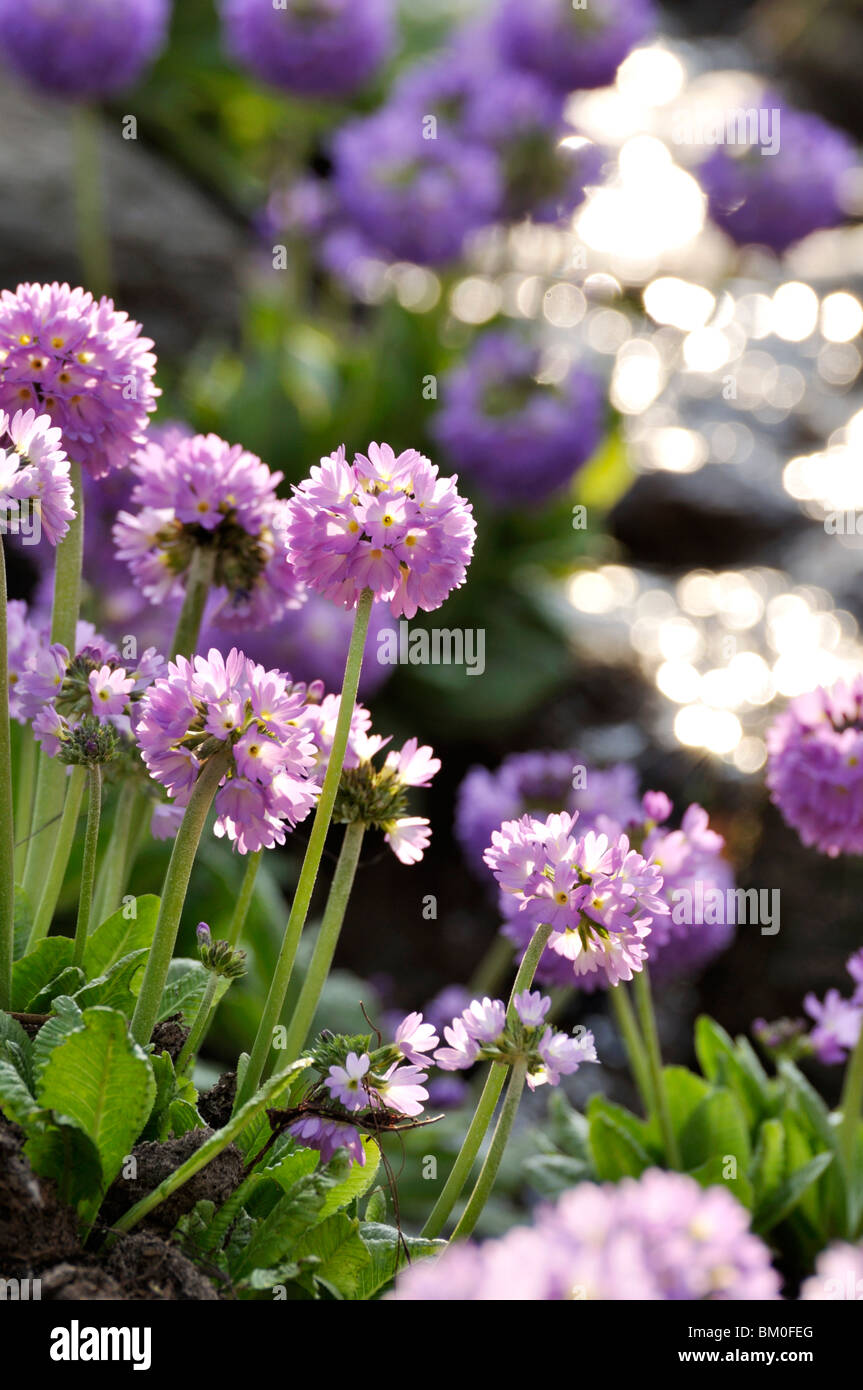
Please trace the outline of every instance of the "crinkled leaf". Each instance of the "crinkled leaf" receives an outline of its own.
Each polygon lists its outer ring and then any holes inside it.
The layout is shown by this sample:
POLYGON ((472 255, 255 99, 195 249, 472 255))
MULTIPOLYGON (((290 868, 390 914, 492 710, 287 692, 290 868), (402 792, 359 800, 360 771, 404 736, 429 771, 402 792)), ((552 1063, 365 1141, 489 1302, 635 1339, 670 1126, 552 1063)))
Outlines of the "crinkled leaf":
POLYGON ((344 1297, 354 1297, 362 1268, 371 1263, 371 1257, 360 1235, 360 1222, 338 1211, 315 1225, 300 1239, 291 1252, 292 1260, 301 1263, 309 1256, 314 1256, 319 1262, 314 1270, 315 1278, 324 1282, 344 1297))
MULTIPOLYGON (((197 1010, 205 991, 209 974, 200 961, 187 958, 176 958, 171 961, 159 1008, 158 1021, 162 1021, 177 1013, 182 1013, 186 1019, 191 1018, 197 1010)), ((216 990, 214 1002, 218 1003, 230 985, 230 981, 222 977, 216 990)))
POLYGON ((60 1199, 69 1205, 75 1206, 80 1202, 98 1200, 102 1182, 102 1168, 98 1151, 94 1143, 78 1125, 59 1118, 41 1133, 32 1135, 25 1145, 25 1152, 35 1172, 56 1182, 60 1199))
POLYGON ((110 966, 104 974, 92 979, 72 995, 82 1009, 98 1005, 116 1009, 130 1017, 134 1009, 137 995, 131 986, 137 974, 144 966, 148 953, 147 948, 140 948, 132 951, 110 966))
POLYGON ((3 1058, 0 1062, 0 1106, 7 1118, 26 1129, 40 1116, 42 1108, 11 1060, 3 1058))
POLYGON ((288 1257, 293 1258, 294 1247, 308 1228, 317 1221, 324 1199, 325 1189, 317 1173, 304 1176, 279 1198, 272 1210, 255 1224, 250 1239, 231 1266, 231 1276, 238 1282, 248 1276, 254 1268, 274 1267, 288 1257))
POLYGON ((349 1205, 352 1201, 365 1195, 373 1184, 381 1162, 380 1151, 377 1144, 370 1138, 364 1136, 361 1141, 366 1155, 365 1165, 353 1162, 347 1177, 333 1185, 327 1192, 318 1219, 325 1218, 349 1205))
POLYGON ((397 1229, 388 1225, 371 1222, 360 1223, 359 1233, 370 1257, 370 1262, 359 1271, 352 1297, 357 1300, 368 1300, 373 1298, 393 1280, 398 1270, 404 1267, 407 1262, 435 1256, 446 1248, 447 1242, 443 1240, 431 1240, 408 1236, 401 1237, 397 1229))
POLYGON ((32 952, 14 963, 12 978, 12 1012, 30 1012, 30 1002, 38 996, 47 985, 73 962, 74 942, 68 937, 49 937, 40 941, 32 952))
POLYGON ((149 948, 152 943, 159 910, 159 898, 152 895, 145 895, 115 912, 97 927, 88 938, 84 953, 84 968, 87 979, 92 980, 105 975, 122 959, 137 950, 149 948), (130 908, 135 914, 130 916, 130 908))
POLYGON ((59 997, 73 997, 84 983, 84 973, 79 967, 72 965, 65 968, 42 989, 40 993, 31 1000, 28 1006, 28 1011, 35 1013, 47 1013, 52 1010, 55 999, 59 997))
POLYGON ((74 1000, 66 996, 61 996, 54 1000, 55 1013, 42 1025, 33 1042, 33 1057, 34 1079, 37 1083, 54 1049, 71 1034, 84 1028, 83 1014, 74 1000))

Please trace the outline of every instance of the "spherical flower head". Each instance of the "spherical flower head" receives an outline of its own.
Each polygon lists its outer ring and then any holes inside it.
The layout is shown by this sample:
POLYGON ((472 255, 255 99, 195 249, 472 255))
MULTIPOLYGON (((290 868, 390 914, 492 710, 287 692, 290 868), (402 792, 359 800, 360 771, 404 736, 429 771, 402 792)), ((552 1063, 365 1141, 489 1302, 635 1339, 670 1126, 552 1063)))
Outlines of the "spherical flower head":
POLYGON ((483 856, 492 834, 504 820, 515 820, 530 810, 549 813, 562 806, 571 813, 578 812, 582 829, 595 828, 598 814, 609 816, 623 827, 639 820, 638 777, 634 766, 623 763, 601 770, 586 766, 581 755, 573 751, 538 751, 509 755, 494 772, 479 766, 470 769, 459 788, 455 824, 455 834, 469 863, 483 878, 487 877, 483 856), (584 776, 575 776, 578 768, 584 776))
POLYGON ((166 37, 170 12, 170 0, 124 0, 120 5, 110 0, 76 0, 73 6, 66 0, 0 0, 0 47, 5 62, 21 77, 47 95, 72 100, 102 99, 133 85, 161 48, 166 37))
POLYGON ((50 285, 20 284, 14 293, 7 290, 0 295, 0 409, 12 412, 32 410, 49 415, 54 426, 60 428, 64 450, 96 479, 126 466, 145 440, 144 431, 160 391, 153 383, 155 364, 151 340, 141 337, 141 327, 106 298, 97 301, 85 290, 55 283, 50 285))
POLYGON ((53 426, 49 415, 37 415, 36 410, 18 411, 11 418, 0 409, 0 516, 5 532, 25 535, 30 545, 44 536, 55 546, 68 531, 69 523, 76 515, 70 477, 70 465, 62 445, 60 430, 53 426))
POLYGON ((748 1213, 724 1188, 702 1188, 687 1175, 649 1170, 639 1178, 602 1186, 586 1182, 566 1192, 555 1205, 542 1208, 532 1228, 514 1228, 501 1238, 478 1245, 456 1245, 434 1259, 417 1262, 399 1276, 393 1298, 398 1300, 521 1301, 569 1301, 573 1299, 612 1301, 773 1301, 779 1297, 779 1277, 771 1266, 769 1248, 749 1231, 748 1213))
POLYGON ((395 16, 393 0, 285 0, 277 4, 270 0, 220 0, 226 46, 231 54, 263 81, 301 96, 335 98, 349 95, 367 83, 391 54, 395 45, 395 16))
POLYGON ((440 1041, 433 1025, 423 1021, 423 1013, 413 1012, 406 1016, 396 1029, 394 1040, 396 1046, 407 1060, 421 1066, 426 1062, 425 1054, 434 1050, 440 1041))
POLYGON ((646 956, 645 940, 655 917, 669 912, 661 896, 662 878, 659 869, 631 847, 627 836, 587 833, 581 837, 574 833, 577 817, 564 812, 541 821, 530 816, 504 823, 494 834, 484 857, 504 893, 512 896, 534 927, 547 923, 553 927, 548 949, 570 961, 575 977, 600 973, 614 986, 642 969, 646 956))
POLYGON ((311 775, 315 764, 312 737, 296 723, 305 703, 305 687, 292 688, 289 678, 277 671, 267 671, 233 648, 226 659, 213 648, 206 658, 197 655, 192 663, 181 656, 168 665, 166 677, 156 680, 141 703, 135 738, 149 772, 179 805, 185 805, 205 762, 217 753, 228 761, 215 798, 217 837, 227 836, 241 854, 283 843, 288 829, 304 819, 313 808, 320 790, 311 775))
POLYGON ((175 437, 149 444, 141 451, 133 467, 139 480, 130 498, 139 511, 120 510, 113 532, 119 558, 126 561, 146 597, 158 604, 181 598, 196 552, 204 551, 212 568, 215 605, 212 621, 239 617, 248 626, 267 625, 279 619, 288 608, 300 606, 305 596, 287 562, 282 531, 286 505, 275 493, 283 474, 273 472, 257 457, 212 435, 175 437))
POLYGON ((805 1012, 816 1022, 809 1035, 809 1041, 818 1060, 827 1065, 843 1063, 857 1043, 863 1021, 863 1005, 843 998, 837 989, 829 989, 822 1003, 811 991, 804 997, 805 1012))
POLYGON ((860 1301, 863 1296, 863 1244, 854 1245, 847 1242, 833 1242, 816 1257, 814 1274, 802 1282, 800 1293, 800 1301, 860 1301))
POLYGON ((420 608, 428 612, 440 607, 452 589, 462 586, 473 551, 475 527, 471 506, 456 492, 456 478, 440 478, 438 468, 412 448, 396 455, 389 445, 370 444, 368 456, 359 454, 348 465, 342 448, 313 469, 311 477, 300 484, 287 508, 285 534, 289 561, 298 580, 345 608, 355 608, 365 589, 371 589, 376 599, 388 602, 393 616, 412 618, 420 608))
POLYGON ((427 265, 442 265, 459 258, 468 235, 493 222, 500 211, 503 191, 498 157, 489 148, 438 132, 436 139, 425 138, 422 118, 408 119, 398 108, 385 108, 375 114, 349 123, 339 130, 333 143, 334 179, 342 213, 382 256, 427 265))
POLYGON ((773 723, 767 733, 768 761, 766 779, 774 803, 807 846, 813 846, 831 858, 843 853, 863 854, 863 675, 848 683, 839 680, 831 689, 820 688, 791 700, 787 709, 773 723))
POLYGON ((515 67, 528 69, 562 91, 605 86, 612 81, 618 67, 630 50, 652 30, 655 16, 652 0, 604 0, 601 6, 574 7, 571 0, 532 0, 528 6, 517 0, 499 0, 494 23, 494 32, 501 57, 515 67))
POLYGON ((583 368, 573 367, 562 381, 552 385, 539 383, 540 350, 513 334, 495 329, 479 336, 465 360, 448 374, 441 394, 442 404, 433 423, 433 435, 451 459, 500 506, 539 505, 565 486, 598 448, 604 425, 604 389, 598 378, 583 368))
POLYGON ((765 94, 758 105, 780 113, 772 118, 779 147, 769 151, 761 146, 717 148, 700 167, 697 175, 708 197, 710 215, 738 245, 761 244, 780 254, 814 231, 839 225, 844 219, 843 190, 857 161, 853 140, 815 114, 794 111, 765 94))

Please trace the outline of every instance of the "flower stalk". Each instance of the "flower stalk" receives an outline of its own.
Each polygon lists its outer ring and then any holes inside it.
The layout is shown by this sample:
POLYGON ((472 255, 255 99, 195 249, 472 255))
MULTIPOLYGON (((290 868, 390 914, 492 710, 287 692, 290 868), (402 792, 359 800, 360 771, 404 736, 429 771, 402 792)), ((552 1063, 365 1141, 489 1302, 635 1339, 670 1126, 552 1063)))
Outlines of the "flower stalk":
POLYGON ((653 1111, 656 1116, 663 1142, 667 1162, 672 1169, 680 1170, 681 1164, 679 1150, 672 1123, 662 1064, 661 1053, 650 984, 648 968, 645 961, 643 969, 634 976, 634 987, 637 1009, 646 1049, 646 1069, 653 1100, 653 1111))
POLYGON ((102 765, 97 764, 87 767, 88 796, 88 810, 83 855, 82 870, 76 926, 73 964, 80 967, 83 961, 92 912, 102 800, 102 765))
POLYGON ((15 840, 12 777, 12 755, 9 707, 7 590, 6 581, 5 553, 0 533, 0 1008, 7 1011, 11 1006, 12 965, 14 950, 15 881, 15 840))
POLYGON ((27 948, 28 952, 33 950, 40 940, 46 937, 50 928, 62 888, 75 836, 86 779, 86 769, 82 766, 73 766, 67 778, 61 764, 64 775, 65 799, 51 858, 33 922, 27 948))

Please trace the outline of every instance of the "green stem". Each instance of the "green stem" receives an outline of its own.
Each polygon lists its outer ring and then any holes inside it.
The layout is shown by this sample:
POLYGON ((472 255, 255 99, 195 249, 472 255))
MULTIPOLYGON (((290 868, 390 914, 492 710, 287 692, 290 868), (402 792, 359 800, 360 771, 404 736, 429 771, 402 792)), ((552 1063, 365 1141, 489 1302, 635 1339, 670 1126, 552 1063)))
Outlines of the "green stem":
POLYGON ((654 1107, 668 1163, 673 1170, 680 1170, 680 1156, 676 1136, 673 1128, 663 1072, 661 1053, 652 998, 648 968, 646 962, 643 969, 634 976, 636 1005, 646 1048, 647 1070, 654 1099, 654 1107))
POLYGON ((228 1124, 211 1136, 179 1167, 114 1223, 105 1247, 110 1249, 119 1234, 127 1232, 169 1197, 234 1141, 251 1121, 275 1102, 296 1073, 306 1069, 310 1064, 310 1059, 303 1057, 285 1071, 273 1077, 229 1120, 228 1124))
POLYGON ((100 765, 88 768, 88 810, 83 855, 81 881, 75 937, 73 964, 78 966, 82 965, 90 923, 97 857, 102 795, 102 770, 100 765))
POLYGON ((340 780, 357 693, 373 598, 372 590, 366 589, 359 600, 346 665, 338 716, 329 760, 281 949, 245 1075, 235 1103, 238 1108, 246 1102, 260 1083, 273 1041, 273 1033, 283 1008, 301 935, 307 917, 340 780))
POLYGON ((11 1006, 12 966, 14 953, 15 903, 15 841, 12 781, 12 756, 8 677, 8 630, 5 552, 0 532, 0 1009, 9 1010, 11 1006))
POLYGON ((15 799, 15 833, 16 837, 15 860, 15 880, 20 881, 26 861, 29 838, 31 828, 35 788, 38 745, 29 727, 23 725, 20 730, 18 766, 15 799))
POLYGON ((366 827, 363 822, 354 822, 347 825, 321 926, 300 996, 290 1021, 285 1043, 286 1054, 290 1057, 296 1056, 304 1046, 332 964, 354 879, 366 827))
POLYGON ((231 920, 226 939, 232 947, 236 947, 239 942, 253 897, 255 885, 264 850, 259 850, 248 855, 244 877, 231 920))
POLYGON ((507 1091, 486 1157, 466 1207, 453 1233, 452 1240, 464 1238, 471 1234, 493 1188, 504 1152, 513 1127, 527 1075, 527 1060, 521 1057, 512 1067, 507 1091))
MULTIPOLYGON (((846 1178, 846 1185, 850 1195, 854 1186, 858 1135, 863 1101, 863 1026, 846 1066, 839 1107, 842 1117, 838 1135, 839 1149, 846 1178)), ((849 1200, 849 1209, 854 1204, 849 1200)))
POLYGON ((136 782, 130 780, 120 790, 115 807, 114 818, 108 845, 103 857, 93 909, 97 926, 120 906, 125 876, 125 870, 134 812, 140 792, 136 782))
POLYGON ((654 1097, 650 1074, 646 1061, 646 1050, 628 993, 621 984, 608 991, 615 1017, 625 1048, 631 1073, 640 1094, 645 1111, 648 1116, 654 1111, 654 1097))
POLYGON ((97 299, 110 291, 112 277, 110 240, 105 220, 105 205, 101 174, 99 115, 90 107, 82 105, 76 108, 72 116, 75 159, 75 183, 79 256, 85 285, 97 299))
POLYGON ((66 780, 66 795, 52 856, 34 918, 27 949, 31 952, 39 941, 46 937, 50 928, 65 876, 75 835, 86 778, 85 768, 74 766, 66 780))
POLYGON ((212 548, 197 545, 194 549, 188 574, 186 579, 184 600, 171 645, 170 657, 183 655, 191 659, 195 652, 208 596, 214 574, 215 554, 212 548))
POLYGON ((209 810, 219 785, 228 767, 230 752, 226 747, 210 757, 199 774, 188 803, 173 848, 164 886, 157 924, 131 1026, 132 1037, 142 1046, 148 1042, 158 1018, 159 1007, 175 945, 193 864, 209 810))
MULTIPOLYGON (((506 1078, 506 1067, 498 1063, 491 1063, 477 1107, 459 1153, 439 1198, 422 1231, 423 1237, 434 1238, 440 1235, 469 1176, 490 1123, 506 1078)), ((530 987, 541 956, 552 930, 550 925, 542 924, 535 931, 520 965, 509 999, 507 1017, 511 1020, 515 1014, 514 1000, 517 994, 530 987)))
MULTIPOLYGON (((84 506, 80 464, 72 462, 70 472, 76 514, 56 551, 51 633, 51 643, 61 643, 71 655, 75 655, 77 622, 79 613, 84 532, 84 506)), ((66 790, 66 769, 62 763, 40 752, 35 801, 22 886, 31 903, 38 901, 55 846, 66 790)))
POLYGON ((206 987, 187 1039, 177 1060, 175 1070, 178 1077, 182 1077, 189 1065, 193 1064, 199 1047, 205 1034, 212 1010, 219 977, 214 971, 209 971, 206 987))

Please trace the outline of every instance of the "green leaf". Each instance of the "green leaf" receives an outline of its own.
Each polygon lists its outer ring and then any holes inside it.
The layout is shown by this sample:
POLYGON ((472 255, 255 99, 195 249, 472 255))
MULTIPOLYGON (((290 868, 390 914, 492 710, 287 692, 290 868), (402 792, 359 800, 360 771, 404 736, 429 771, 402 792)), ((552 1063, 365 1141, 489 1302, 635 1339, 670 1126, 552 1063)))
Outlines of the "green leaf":
POLYGON ((56 1182, 60 1200, 74 1206, 83 1201, 98 1199, 102 1181, 102 1168, 98 1151, 92 1140, 77 1124, 58 1119, 41 1133, 32 1135, 25 1145, 24 1150, 35 1172, 56 1182))
POLYGON ((360 1223, 341 1212, 329 1216, 306 1233, 294 1247, 291 1253, 293 1262, 300 1262, 311 1256, 319 1261, 314 1270, 315 1278, 323 1281, 346 1297, 354 1297, 362 1268, 371 1263, 371 1257, 360 1235, 360 1223))
POLYGON ((10 1014, 0 1011, 0 1056, 4 1056, 4 1045, 9 1042, 15 1043, 20 1049, 24 1056, 29 1059, 32 1051, 32 1043, 26 1032, 18 1020, 13 1018, 10 1014))
POLYGON ((777 1118, 771 1118, 764 1121, 759 1128, 756 1147, 749 1174, 755 1190, 757 1204, 760 1208, 781 1185, 785 1175, 786 1154, 786 1132, 781 1120, 777 1118))
POLYGON ((549 1102, 549 1132, 554 1143, 563 1155, 589 1163, 589 1123, 586 1117, 572 1107, 563 1093, 555 1088, 549 1102))
POLYGON ((20 885, 15 884, 14 917, 14 932, 13 961, 17 961, 25 955, 27 948, 32 927, 34 914, 32 904, 26 892, 20 885))
POLYGON ((34 950, 13 964, 12 983, 12 1012, 29 1012, 31 1000, 38 997, 48 984, 73 963, 74 943, 69 937, 49 937, 40 941, 34 950))
POLYGON ((694 1178, 702 1187, 725 1186, 749 1211, 753 1208, 755 1199, 752 1184, 747 1176, 737 1163, 737 1175, 733 1177, 726 1176, 728 1160, 717 1154, 698 1167, 690 1171, 688 1175, 694 1178))
POLYGON ((697 1019, 695 1031, 695 1050, 704 1075, 716 1085, 732 1090, 741 1106, 748 1126, 753 1128, 770 1104, 769 1089, 764 1089, 748 1055, 745 1060, 739 1055, 731 1038, 715 1020, 703 1015, 697 1019))
POLYGON ((37 1085, 40 1077, 54 1049, 71 1034, 82 1029, 84 1025, 82 1012, 73 1000, 65 996, 61 996, 54 1000, 55 1014, 42 1025, 33 1042, 33 1058, 34 1080, 37 1085))
POLYGON ((133 904, 128 904, 114 913, 96 928, 88 938, 84 953, 84 968, 87 979, 92 980, 104 976, 122 959, 137 950, 149 948, 152 943, 159 910, 159 899, 151 894, 135 899, 133 916, 129 914, 133 904))
POLYGON ((289 1257, 293 1258, 293 1249, 305 1232, 317 1219, 324 1200, 324 1191, 317 1173, 302 1178, 281 1196, 267 1216, 256 1223, 248 1242, 230 1266, 233 1280, 240 1281, 249 1275, 253 1269, 273 1267, 289 1257))
POLYGON ((359 1300, 370 1300, 394 1279, 396 1272, 405 1265, 409 1256, 411 1261, 435 1256, 445 1250, 448 1242, 401 1235, 395 1227, 371 1222, 363 1222, 358 1229, 371 1261, 359 1271, 352 1298, 359 1300))
POLYGON ((832 1151, 825 1151, 818 1154, 802 1167, 795 1170, 781 1185, 757 1212, 753 1223, 753 1229, 756 1234, 764 1235, 790 1214, 810 1187, 816 1182, 832 1162, 835 1156, 832 1151))
POLYGON ((383 1187, 377 1187, 371 1194, 366 1205, 364 1217, 366 1222, 384 1222, 387 1214, 387 1198, 383 1187))
POLYGON ((730 1090, 716 1087, 697 1106, 680 1134, 680 1148, 683 1165, 687 1171, 698 1168, 715 1156, 736 1158, 739 1172, 747 1172, 750 1160, 750 1146, 748 1129, 742 1108, 738 1100, 730 1090))
MULTIPOLYGON (((91 1138, 98 1152, 102 1168, 103 1191, 110 1185, 145 1125, 155 1097, 155 1084, 149 1059, 128 1034, 126 1021, 120 1013, 97 1007, 83 1011, 83 1028, 70 1034, 51 1054, 41 1076, 37 1098, 42 1106, 54 1110, 58 1117, 71 1119, 91 1138)), ((92 1217, 96 1211, 91 1207, 86 1215, 92 1217)))
POLYGON ((777 1070, 787 1085, 787 1089, 812 1131, 825 1146, 835 1150, 838 1146, 838 1130, 831 1122, 830 1113, 820 1096, 796 1065, 788 1059, 780 1059, 777 1070))
POLYGON ((325 1218, 347 1206, 350 1202, 363 1196, 371 1188, 379 1168, 381 1159, 379 1147, 373 1140, 364 1136, 361 1141, 366 1154, 365 1166, 354 1161, 346 1178, 330 1188, 327 1192, 319 1215, 320 1219, 325 1218))
POLYGON ((84 982, 84 973, 79 967, 72 965, 62 971, 35 997, 31 1000, 28 1006, 28 1011, 34 1013, 47 1013, 51 1011, 55 999, 62 996, 69 997, 75 994, 84 982))
POLYGON ((98 1005, 116 1009, 129 1018, 136 1003, 136 995, 130 985, 145 963, 149 951, 145 948, 139 948, 118 960, 103 974, 91 980, 72 996, 82 1009, 98 1005))
POLYGON ((0 1107, 8 1119, 27 1130, 42 1112, 42 1108, 19 1073, 18 1067, 10 1060, 4 1058, 0 1060, 0 1107))
POLYGON ((604 1181, 617 1181, 626 1176, 639 1176, 652 1163, 647 1153, 629 1133, 600 1110, 590 1120, 589 1144, 597 1177, 604 1181))
POLYGON ((169 1104, 168 1113, 171 1134, 179 1136, 193 1129, 204 1127, 201 1118, 196 1109, 189 1101, 182 1099, 175 1099, 169 1104))
MULTIPOLYGON (((195 1013, 203 997, 208 979, 208 972, 200 961, 187 958, 176 958, 171 961, 159 1008, 158 1021, 162 1021, 178 1012, 189 1018, 195 1013)), ((222 977, 216 991, 214 1003, 218 1003, 230 985, 230 981, 222 977)))
MULTIPOLYGON (((710 1093, 711 1087, 709 1083, 688 1069, 680 1066, 668 1066, 663 1068, 663 1073, 672 1127, 675 1134, 679 1136, 698 1107, 710 1093)), ((658 1123, 654 1117, 649 1127, 650 1142, 660 1151, 664 1150, 658 1123)))
POLYGON ((540 1154, 529 1157, 523 1164, 523 1171, 528 1184, 543 1197, 554 1198, 564 1191, 581 1182, 594 1177, 594 1170, 591 1162, 564 1154, 540 1154))

